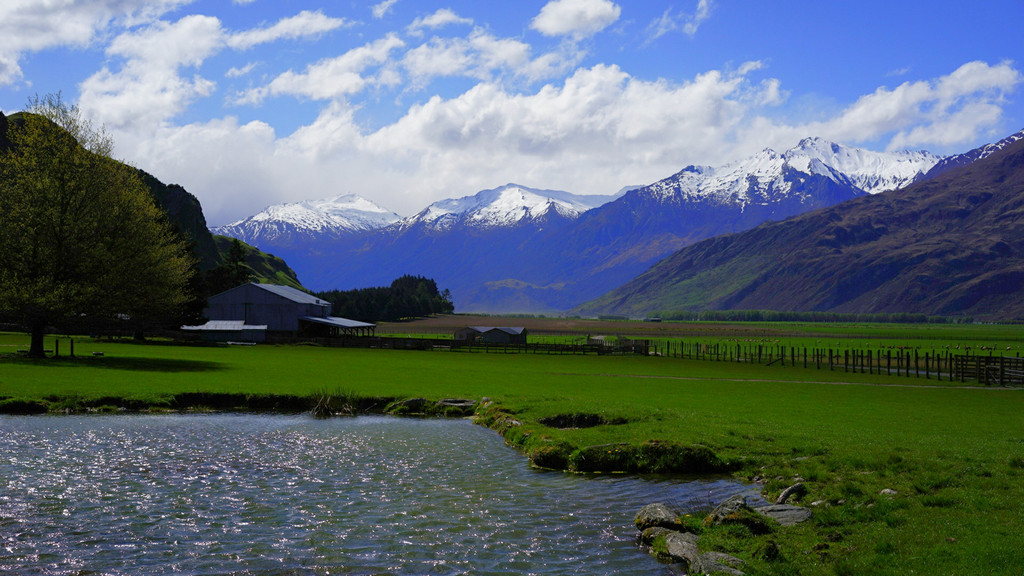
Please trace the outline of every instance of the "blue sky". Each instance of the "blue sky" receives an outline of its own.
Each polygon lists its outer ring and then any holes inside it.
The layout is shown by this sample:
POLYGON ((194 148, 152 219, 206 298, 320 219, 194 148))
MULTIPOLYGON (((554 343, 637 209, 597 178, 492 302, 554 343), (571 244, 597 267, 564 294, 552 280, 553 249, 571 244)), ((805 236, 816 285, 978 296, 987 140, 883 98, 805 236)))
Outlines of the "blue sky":
POLYGON ((681 0, 356 1, 188 0, 7 0, 0 13, 0 111, 17 112, 32 95, 59 92, 114 135, 117 156, 170 183, 180 183, 201 200, 210 225, 226 224, 272 204, 356 193, 406 216, 439 199, 464 196, 509 182, 586 194, 612 194, 624 186, 651 183, 692 164, 722 165, 769 147, 783 151, 809 135, 876 150, 910 148, 951 155, 1024 129, 1024 0, 860 2, 681 0))

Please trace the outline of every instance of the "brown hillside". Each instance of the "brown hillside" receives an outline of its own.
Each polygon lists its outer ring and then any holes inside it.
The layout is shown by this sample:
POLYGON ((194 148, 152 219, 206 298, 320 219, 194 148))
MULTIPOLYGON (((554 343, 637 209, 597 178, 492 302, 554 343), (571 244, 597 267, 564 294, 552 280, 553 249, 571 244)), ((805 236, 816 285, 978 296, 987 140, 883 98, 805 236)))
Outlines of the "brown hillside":
POLYGON ((697 309, 758 309, 876 313, 922 313, 1010 320, 1024 317, 1024 140, 990 157, 904 189, 859 199, 741 233, 712 239, 681 250, 630 283, 581 308, 581 312, 641 315, 660 310, 697 309))

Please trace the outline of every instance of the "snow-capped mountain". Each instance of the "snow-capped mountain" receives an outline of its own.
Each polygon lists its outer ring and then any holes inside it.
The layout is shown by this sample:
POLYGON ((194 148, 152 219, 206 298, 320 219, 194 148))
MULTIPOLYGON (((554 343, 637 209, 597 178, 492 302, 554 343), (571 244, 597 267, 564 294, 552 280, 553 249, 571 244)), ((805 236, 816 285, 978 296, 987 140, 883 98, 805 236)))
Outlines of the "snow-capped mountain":
POLYGON ((997 142, 984 145, 968 152, 947 157, 938 162, 926 175, 927 178, 931 178, 954 168, 975 162, 983 159, 999 151, 1016 142, 1024 139, 1024 130, 1022 130, 997 142))
POLYGON ((502 187, 482 191, 472 196, 435 202, 419 213, 396 224, 397 228, 406 229, 416 226, 437 230, 447 230, 461 225, 476 229, 511 227, 528 223, 540 223, 554 217, 570 220, 576 219, 583 213, 615 198, 607 195, 582 196, 555 190, 538 190, 510 183, 502 187))
POLYGON ((719 167, 689 166, 675 175, 640 189, 642 194, 665 200, 673 199, 745 207, 750 204, 767 205, 792 196, 806 197, 809 193, 805 185, 810 178, 823 177, 840 187, 853 187, 864 193, 874 194, 903 187, 923 177, 941 159, 927 152, 877 152, 836 144, 820 138, 806 138, 795 147, 782 153, 767 148, 748 158, 719 167))
POLYGON ((234 237, 261 248, 269 248, 311 241, 332 240, 355 233, 378 229, 398 221, 399 216, 359 196, 350 194, 322 200, 313 200, 269 206, 257 214, 227 225, 210 229, 213 233, 234 237))

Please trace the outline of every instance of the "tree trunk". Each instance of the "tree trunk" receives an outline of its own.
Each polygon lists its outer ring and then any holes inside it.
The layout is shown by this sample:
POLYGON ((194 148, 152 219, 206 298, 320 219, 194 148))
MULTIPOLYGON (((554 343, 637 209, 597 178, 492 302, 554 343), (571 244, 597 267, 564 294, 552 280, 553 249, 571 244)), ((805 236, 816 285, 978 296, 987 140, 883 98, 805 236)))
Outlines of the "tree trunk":
POLYGON ((44 345, 44 339, 46 324, 45 322, 35 322, 32 324, 31 335, 31 342, 28 356, 32 358, 45 358, 44 345))

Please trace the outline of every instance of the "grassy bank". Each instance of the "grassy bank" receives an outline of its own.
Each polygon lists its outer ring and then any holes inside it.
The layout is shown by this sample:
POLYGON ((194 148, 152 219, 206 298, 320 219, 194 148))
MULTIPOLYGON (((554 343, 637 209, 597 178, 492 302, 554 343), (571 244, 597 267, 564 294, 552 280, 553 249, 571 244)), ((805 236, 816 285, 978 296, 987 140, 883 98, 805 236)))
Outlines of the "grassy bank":
MULTIPOLYGON (((1024 563, 1024 429, 1021 418, 1024 399, 1020 390, 937 387, 935 382, 885 376, 657 358, 478 354, 256 346, 210 348, 75 341, 76 359, 62 358, 33 363, 12 353, 26 344, 22 335, 0 336, 0 397, 68 404, 175 407, 173 397, 216 394, 274 398, 309 398, 326 391, 357 398, 491 398, 494 403, 481 411, 486 419, 526 454, 622 443, 637 447, 653 440, 706 447, 745 480, 763 479, 769 497, 801 478, 810 490, 802 503, 818 502, 812 522, 754 537, 737 527, 705 533, 705 543, 750 560, 749 574, 959 574, 967 571, 1011 575, 1024 563), (883 488, 897 491, 895 496, 880 495, 883 488)), ((59 350, 66 355, 70 343, 63 340, 59 350)))

